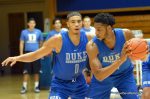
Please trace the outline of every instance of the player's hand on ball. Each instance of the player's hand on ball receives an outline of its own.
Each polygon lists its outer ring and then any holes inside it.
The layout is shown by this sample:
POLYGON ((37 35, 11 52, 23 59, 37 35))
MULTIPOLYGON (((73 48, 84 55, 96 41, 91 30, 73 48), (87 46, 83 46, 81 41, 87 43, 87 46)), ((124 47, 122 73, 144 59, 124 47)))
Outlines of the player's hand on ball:
POLYGON ((128 43, 125 43, 122 50, 121 55, 121 59, 122 61, 126 61, 127 57, 127 55, 131 53, 130 50, 127 49, 128 45, 128 43))
POLYGON ((147 57, 149 49, 147 41, 143 39, 139 38, 134 38, 130 39, 130 40, 126 42, 128 46, 127 47, 126 52, 129 58, 134 61, 137 60, 145 60, 147 57))
POLYGON ((15 57, 8 57, 7 59, 2 62, 2 66, 7 66, 9 63, 11 67, 12 66, 17 62, 17 58, 15 57))

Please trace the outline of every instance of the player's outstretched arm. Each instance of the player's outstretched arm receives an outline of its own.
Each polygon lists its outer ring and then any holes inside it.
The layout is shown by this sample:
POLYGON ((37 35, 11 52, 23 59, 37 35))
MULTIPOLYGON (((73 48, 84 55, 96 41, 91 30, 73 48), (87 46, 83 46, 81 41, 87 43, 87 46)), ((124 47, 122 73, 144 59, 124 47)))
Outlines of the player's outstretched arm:
POLYGON ((126 57, 128 56, 124 55, 126 53, 124 49, 122 52, 123 56, 122 54, 121 57, 109 66, 108 66, 104 68, 103 68, 101 63, 98 58, 98 54, 100 54, 96 45, 96 44, 91 41, 89 42, 88 43, 86 48, 87 50, 87 52, 89 59, 91 70, 94 75, 96 78, 96 79, 101 80, 103 80, 109 76, 118 69, 121 65, 123 63, 126 61, 126 57))
POLYGON ((52 38, 45 42, 41 48, 34 52, 26 53, 28 54, 23 54, 19 56, 11 57, 8 58, 2 62, 2 66, 5 66, 9 64, 10 62, 10 66, 13 66, 17 61, 24 62, 31 62, 41 58, 46 55, 50 54, 54 48, 55 49, 57 50, 55 51, 60 50, 58 49, 62 47, 60 47, 61 45, 61 37, 62 36, 58 35, 53 37, 52 38))

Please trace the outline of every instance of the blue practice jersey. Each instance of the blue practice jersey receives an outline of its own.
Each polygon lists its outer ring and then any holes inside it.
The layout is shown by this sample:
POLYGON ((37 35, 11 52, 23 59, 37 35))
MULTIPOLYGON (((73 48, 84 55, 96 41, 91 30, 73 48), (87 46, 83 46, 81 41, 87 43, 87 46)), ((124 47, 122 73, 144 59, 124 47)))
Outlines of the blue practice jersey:
POLYGON ((81 32, 80 35, 80 43, 76 46, 73 44, 68 35, 68 32, 63 32, 61 33, 62 39, 62 47, 60 53, 54 54, 54 68, 53 66, 54 76, 56 77, 63 80, 71 80, 77 77, 82 74, 83 69, 85 68, 87 64, 87 60, 86 45, 88 41, 87 36, 86 38, 86 34, 81 32))
POLYGON ((145 71, 143 70, 148 70, 149 72, 150 68, 150 57, 149 55, 147 61, 143 62, 142 65, 142 70, 145 71))
MULTIPOLYGON (((123 33, 122 29, 116 28, 115 30, 114 28, 114 32, 116 37, 116 43, 114 47, 114 49, 110 50, 112 49, 108 48, 104 42, 100 40, 96 37, 93 38, 93 42, 98 46, 99 51, 100 55, 99 53, 98 57, 103 67, 106 67, 110 65, 118 59, 120 58, 121 53, 123 46, 125 42, 124 34, 123 33)), ((115 71, 112 75, 116 75, 124 72, 124 71, 133 69, 133 66, 129 58, 118 68, 119 69, 115 71)))
POLYGON ((47 40, 53 36, 62 32, 67 31, 68 31, 68 30, 64 28, 63 29, 62 28, 60 32, 57 32, 55 29, 50 31, 47 36, 46 39, 47 40))
POLYGON ((91 28, 87 29, 84 27, 80 30, 83 31, 88 34, 92 34, 95 35, 95 28, 93 27, 89 27, 91 28))
POLYGON ((20 40, 24 41, 25 42, 24 51, 37 51, 35 50, 39 49, 39 42, 42 41, 43 41, 43 37, 42 33, 39 29, 35 29, 32 31, 28 31, 30 30, 26 29, 21 32, 20 40))
MULTIPOLYGON (((150 55, 149 55, 147 60, 146 61, 142 63, 142 70, 150 70, 150 55)), ((148 45, 150 46, 150 41, 148 41, 148 45)))

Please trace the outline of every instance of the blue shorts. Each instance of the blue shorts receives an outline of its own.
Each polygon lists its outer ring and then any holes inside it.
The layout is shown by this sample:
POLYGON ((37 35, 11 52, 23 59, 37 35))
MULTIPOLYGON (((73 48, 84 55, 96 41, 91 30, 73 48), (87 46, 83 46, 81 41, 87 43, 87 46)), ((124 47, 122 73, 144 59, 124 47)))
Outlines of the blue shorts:
POLYGON ((150 70, 143 70, 142 73, 142 88, 149 87, 150 87, 150 70))
POLYGON ((89 88, 89 89, 87 96, 89 96, 85 99, 110 99, 111 90, 113 87, 117 88, 119 92, 118 94, 120 94, 123 99, 138 99, 138 93, 136 83, 134 79, 133 73, 132 71, 128 71, 126 72, 125 72, 119 75, 114 75, 109 77, 102 81, 98 81, 94 76, 92 79, 91 84, 89 88))
POLYGON ((87 95, 88 85, 86 83, 85 79, 83 75, 82 75, 78 77, 77 76, 76 81, 68 80, 62 80, 55 77, 53 77, 51 85, 51 89, 50 94, 48 99, 68 99, 68 97, 71 97, 71 99, 85 99, 86 93, 87 95))

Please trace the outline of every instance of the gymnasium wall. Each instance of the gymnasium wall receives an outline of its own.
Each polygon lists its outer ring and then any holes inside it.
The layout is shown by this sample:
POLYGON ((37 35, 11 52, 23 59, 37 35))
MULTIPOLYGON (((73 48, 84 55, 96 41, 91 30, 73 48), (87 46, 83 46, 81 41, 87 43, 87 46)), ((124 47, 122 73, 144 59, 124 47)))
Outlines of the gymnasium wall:
MULTIPOLYGON (((8 13, 14 13, 23 12, 21 13, 32 12, 41 11, 45 13, 49 12, 47 10, 49 9, 45 10, 45 3, 43 2, 31 2, 32 0, 29 3, 25 2, 27 3, 23 3, 19 2, 21 3, 15 2, 17 3, 13 2, 14 3, 10 2, 5 2, 1 3, 0 1, 0 48, 1 46, 0 51, 0 55, 2 58, 3 59, 9 56, 9 32, 8 17, 8 13)), ((8 1, 10 0, 5 0, 8 1)), ((16 0, 11 0, 14 1, 16 0)), ((40 1, 42 0, 37 0, 40 1)), ((1 59, 0 61, 1 63, 1 59)), ((19 41, 19 38, 18 39, 19 41)))
POLYGON ((133 30, 142 30, 143 34, 144 34, 144 38, 150 38, 150 14, 146 14, 142 15, 138 14, 140 15, 129 15, 119 16, 115 16, 116 22, 116 23, 115 27, 119 27, 126 28, 133 30))
MULTIPOLYGON (((125 13, 123 15, 116 13, 115 16, 117 23, 115 26, 116 27, 120 27, 132 29, 139 29, 143 30, 144 34, 145 37, 148 38, 150 37, 150 28, 149 30, 150 24, 150 0, 64 0, 56 0, 56 9, 55 8, 51 9, 49 4, 50 0, 30 0, 29 4, 28 2, 29 0, 5 0, 0 0, 0 31, 1 29, 0 38, 0 47, 1 45, 0 52, 0 56, 3 58, 9 56, 9 41, 8 18, 8 13, 24 12, 22 13, 31 12, 41 11, 44 13, 44 17, 46 18, 48 17, 52 19, 53 17, 51 16, 55 15, 62 16, 63 18, 63 25, 66 26, 65 18, 67 13, 64 12, 78 10, 84 15, 88 15, 92 17, 92 18, 99 12, 121 12, 125 13), (141 11, 145 13, 145 14, 132 14, 131 10, 134 11, 141 11), (25 3, 20 3, 23 1, 25 1, 25 3), (4 3, 1 3, 1 1, 4 1, 4 3), (119 11, 118 8, 121 8, 119 11), (53 11, 53 10, 57 10, 55 11, 57 12, 53 11), (130 14, 127 13, 130 12, 130 14), (49 14, 53 13, 52 14, 52 15, 49 14)), ((53 5, 55 4, 50 4, 53 5)))
MULTIPOLYGON (((106 12, 110 13, 114 15, 116 20, 116 25, 113 27, 128 28, 132 30, 142 30, 142 31, 144 34, 144 38, 150 38, 150 0, 85 0, 87 1, 81 0, 75 0, 73 1, 69 0, 65 0, 65 3, 64 0, 57 0, 57 14, 61 16, 63 15, 64 16, 63 19, 65 20, 66 14, 70 11, 79 11, 81 12, 83 16, 87 15, 91 17, 93 22, 93 18, 97 13, 102 12, 106 12)), ((65 21, 63 21, 63 25, 66 26, 66 25, 65 21)))
POLYGON ((144 7, 150 6, 150 0, 57 0, 57 12, 72 11, 81 10, 79 11, 88 10, 96 10, 109 9, 124 8, 129 8, 144 7))

